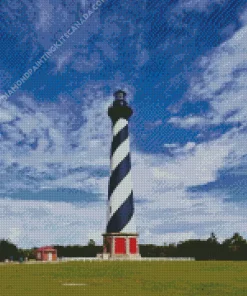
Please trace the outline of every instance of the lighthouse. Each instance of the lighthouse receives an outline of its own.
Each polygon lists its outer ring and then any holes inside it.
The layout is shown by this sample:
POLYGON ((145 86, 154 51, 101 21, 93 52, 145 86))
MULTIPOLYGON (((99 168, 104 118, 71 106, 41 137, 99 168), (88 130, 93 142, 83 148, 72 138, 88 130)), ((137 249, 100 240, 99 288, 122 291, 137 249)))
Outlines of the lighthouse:
POLYGON ((119 90, 114 93, 114 102, 108 109, 108 115, 112 122, 112 139, 110 155, 110 176, 108 190, 107 218, 106 233, 103 234, 103 258, 116 259, 131 259, 140 258, 138 242, 138 235, 136 230, 135 215, 131 174, 131 165, 130 148, 128 128, 128 121, 131 116, 133 111, 126 101, 126 92, 119 90))

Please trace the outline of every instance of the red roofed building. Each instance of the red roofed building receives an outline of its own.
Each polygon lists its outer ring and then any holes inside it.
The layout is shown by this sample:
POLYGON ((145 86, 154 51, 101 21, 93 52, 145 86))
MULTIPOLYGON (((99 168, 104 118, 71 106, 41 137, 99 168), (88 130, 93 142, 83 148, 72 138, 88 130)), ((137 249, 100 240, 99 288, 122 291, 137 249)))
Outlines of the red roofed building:
POLYGON ((57 250, 54 248, 50 246, 45 246, 36 250, 35 253, 36 260, 43 261, 56 261, 57 259, 57 250))

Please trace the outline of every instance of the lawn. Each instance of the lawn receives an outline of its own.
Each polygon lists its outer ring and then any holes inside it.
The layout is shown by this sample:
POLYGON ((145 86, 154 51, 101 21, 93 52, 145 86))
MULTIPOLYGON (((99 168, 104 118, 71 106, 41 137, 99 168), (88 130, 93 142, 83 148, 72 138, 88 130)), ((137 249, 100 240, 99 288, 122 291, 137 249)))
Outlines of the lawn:
POLYGON ((194 261, 182 262, 176 261, 144 262, 108 262, 71 262, 51 263, 29 264, 4 264, 0 265, 0 295, 5 296, 9 295, 14 296, 64 296, 71 295, 75 296, 80 295, 109 295, 113 296, 120 295, 145 295, 149 296, 153 295, 184 296, 202 296, 206 295, 215 296, 217 295, 222 296, 247 295, 247 262, 219 261, 194 261))

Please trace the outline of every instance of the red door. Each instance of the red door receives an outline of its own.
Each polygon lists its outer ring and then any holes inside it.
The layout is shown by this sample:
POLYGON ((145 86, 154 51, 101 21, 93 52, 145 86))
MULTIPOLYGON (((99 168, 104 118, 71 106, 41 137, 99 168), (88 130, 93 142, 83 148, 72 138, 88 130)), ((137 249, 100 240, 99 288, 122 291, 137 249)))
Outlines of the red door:
POLYGON ((126 242, 125 238, 115 238, 115 254, 126 254, 126 242))
POLYGON ((136 238, 129 238, 130 253, 131 254, 136 254, 137 252, 137 242, 136 238))

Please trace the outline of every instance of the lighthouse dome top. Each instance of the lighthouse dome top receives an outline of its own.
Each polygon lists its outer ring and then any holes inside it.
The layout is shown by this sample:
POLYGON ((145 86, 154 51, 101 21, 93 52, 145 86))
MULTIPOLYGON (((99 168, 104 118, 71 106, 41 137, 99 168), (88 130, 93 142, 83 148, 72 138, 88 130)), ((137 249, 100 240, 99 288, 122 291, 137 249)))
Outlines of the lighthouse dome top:
POLYGON ((125 91, 121 90, 117 90, 114 94, 115 99, 117 100, 121 100, 125 99, 127 94, 126 93, 125 91))
POLYGON ((123 90, 118 90, 113 94, 115 98, 113 105, 108 108, 108 114, 109 116, 113 121, 114 122, 120 118, 124 118, 128 120, 128 118, 132 115, 133 111, 125 99, 126 95, 127 95, 126 92, 122 91, 123 90))

